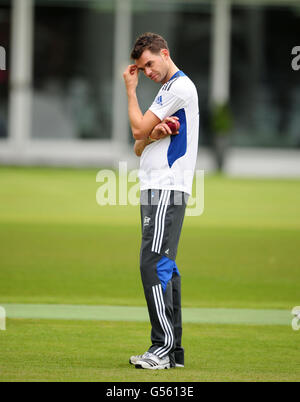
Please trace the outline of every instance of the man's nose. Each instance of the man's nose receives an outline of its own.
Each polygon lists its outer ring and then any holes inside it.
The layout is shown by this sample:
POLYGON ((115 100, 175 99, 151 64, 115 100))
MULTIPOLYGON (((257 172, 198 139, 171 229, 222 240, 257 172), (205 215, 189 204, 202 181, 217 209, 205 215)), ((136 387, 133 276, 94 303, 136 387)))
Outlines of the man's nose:
POLYGON ((152 70, 151 69, 146 67, 145 70, 145 75, 148 77, 150 77, 152 73, 152 70))

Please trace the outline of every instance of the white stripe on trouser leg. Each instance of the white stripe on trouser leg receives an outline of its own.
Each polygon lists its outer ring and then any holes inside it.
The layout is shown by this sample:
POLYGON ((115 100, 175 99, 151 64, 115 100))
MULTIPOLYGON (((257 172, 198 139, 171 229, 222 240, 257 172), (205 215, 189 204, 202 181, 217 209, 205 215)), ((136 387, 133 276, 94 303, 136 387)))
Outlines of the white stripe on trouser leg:
POLYGON ((162 228, 160 233, 160 237, 158 245, 157 252, 160 253, 162 245, 162 243, 164 235, 165 221, 167 209, 169 203, 170 197, 170 191, 168 191, 166 202, 165 202, 163 214, 161 222, 162 224, 162 228))
POLYGON ((174 340, 173 333, 170 326, 165 313, 165 306, 163 298, 162 289, 161 285, 157 285, 152 287, 158 318, 165 335, 165 341, 164 346, 160 347, 153 353, 160 357, 166 354, 172 349, 174 340))
POLYGON ((155 240, 155 244, 154 251, 155 252, 159 253, 158 248, 160 240, 161 237, 163 233, 162 234, 163 221, 165 216, 165 212, 167 203, 168 196, 168 192, 166 191, 164 194, 163 200, 160 209, 158 219, 158 229, 157 236, 155 240))
POLYGON ((164 317, 163 311, 163 307, 160 300, 159 289, 159 285, 153 287, 153 292, 157 313, 157 315, 162 329, 165 335, 165 339, 164 346, 157 349, 154 353, 160 357, 161 352, 164 350, 169 348, 172 343, 172 335, 171 331, 168 331, 168 329, 166 317, 164 317))
POLYGON ((157 253, 159 238, 160 240, 162 222, 162 218, 166 201, 168 195, 168 191, 162 190, 160 201, 157 209, 155 223, 155 231, 152 246, 152 251, 157 253))
POLYGON ((154 252, 159 253, 161 248, 162 241, 164 233, 164 224, 166 213, 167 208, 169 201, 170 195, 170 191, 168 191, 162 190, 161 197, 158 206, 155 219, 155 229, 153 241, 152 246, 152 250, 150 251, 154 252))
POLYGON ((159 293, 164 320, 166 324, 168 333, 169 333, 170 337, 170 344, 168 347, 164 348, 159 348, 154 352, 160 357, 161 357, 169 352, 173 347, 174 341, 174 337, 172 329, 166 315, 166 308, 164 300, 164 298, 161 285, 159 285, 158 288, 157 292, 159 293))
POLYGON ((161 205, 163 198, 164 191, 162 191, 160 197, 159 202, 157 208, 155 219, 155 227, 153 239, 152 246, 152 250, 151 250, 153 253, 155 244, 158 228, 158 221, 159 213, 161 205))
MULTIPOLYGON (((161 305, 159 301, 159 297, 158 286, 160 285, 157 285, 152 287, 153 294, 156 308, 157 315, 162 329, 165 335, 165 340, 164 347, 168 346, 170 342, 170 335, 167 330, 167 328, 163 319, 162 314, 161 305)), ((161 349, 163 348, 158 348, 161 349)), ((156 350, 155 353, 156 355, 156 350)))
POLYGON ((165 313, 165 307, 162 290, 162 286, 160 285, 159 284, 157 288, 158 300, 161 310, 163 321, 165 323, 167 332, 169 336, 169 342, 163 347, 158 348, 155 352, 159 357, 161 357, 166 354, 172 349, 174 341, 173 333, 165 313))

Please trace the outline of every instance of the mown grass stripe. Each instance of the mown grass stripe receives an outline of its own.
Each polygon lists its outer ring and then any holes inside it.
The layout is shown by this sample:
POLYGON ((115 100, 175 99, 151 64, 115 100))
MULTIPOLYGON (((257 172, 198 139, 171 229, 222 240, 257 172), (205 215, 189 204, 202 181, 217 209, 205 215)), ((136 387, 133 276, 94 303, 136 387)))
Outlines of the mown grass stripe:
MULTIPOLYGON (((146 322, 149 320, 147 309, 143 307, 115 306, 92 306, 70 305, 34 304, 0 304, 5 308, 7 317, 8 318, 39 319, 58 319, 81 320, 114 321, 121 321, 146 322)), ((235 324, 270 325, 290 325, 292 317, 290 311, 270 309, 266 310, 249 309, 211 308, 183 308, 183 321, 187 323, 235 324)))

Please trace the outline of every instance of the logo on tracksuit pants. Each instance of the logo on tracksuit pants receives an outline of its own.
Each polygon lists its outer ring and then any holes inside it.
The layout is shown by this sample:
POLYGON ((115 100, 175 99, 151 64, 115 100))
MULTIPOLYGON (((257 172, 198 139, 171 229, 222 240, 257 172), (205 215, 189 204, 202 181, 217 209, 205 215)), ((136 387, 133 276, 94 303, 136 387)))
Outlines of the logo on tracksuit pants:
POLYGON ((145 216, 143 224, 144 227, 149 226, 151 218, 147 216, 145 216))

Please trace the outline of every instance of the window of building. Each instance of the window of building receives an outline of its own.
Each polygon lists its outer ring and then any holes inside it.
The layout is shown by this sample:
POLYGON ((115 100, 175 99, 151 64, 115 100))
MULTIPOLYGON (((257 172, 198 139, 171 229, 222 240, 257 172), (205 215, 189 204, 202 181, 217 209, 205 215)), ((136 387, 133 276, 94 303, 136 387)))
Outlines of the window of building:
POLYGON ((235 123, 235 129, 232 141, 233 145, 246 146, 275 147, 300 147, 300 72, 292 69, 292 57, 291 52, 294 46, 300 45, 300 6, 270 6, 244 7, 233 5, 232 12, 232 43, 231 66, 231 102, 235 123))
POLYGON ((114 17, 113 9, 106 7, 107 2, 80 1, 73 1, 47 2, 43 0, 37 0, 35 10, 34 41, 34 85, 33 108, 33 138, 62 139, 106 139, 111 137, 112 88, 114 17))

